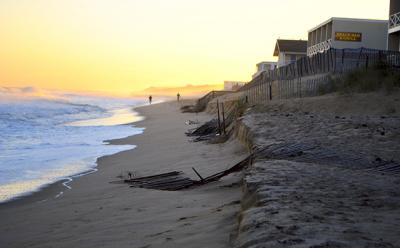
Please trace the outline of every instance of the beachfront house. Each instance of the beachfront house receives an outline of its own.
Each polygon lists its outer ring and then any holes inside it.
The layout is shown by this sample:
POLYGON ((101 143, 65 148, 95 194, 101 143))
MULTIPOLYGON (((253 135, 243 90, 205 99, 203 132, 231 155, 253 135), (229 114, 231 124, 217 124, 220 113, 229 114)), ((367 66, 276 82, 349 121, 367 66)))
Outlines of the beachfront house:
POLYGON ((307 40, 290 40, 278 39, 276 43, 273 56, 274 56, 278 57, 277 67, 281 67, 290 64, 294 62, 302 57, 306 56, 307 52, 307 40))
POLYGON ((388 50, 399 51, 400 51, 400 1, 396 0, 391 0, 390 3, 389 19, 388 38, 388 50))
POLYGON ((256 64, 257 71, 252 76, 252 78, 254 78, 261 74, 261 73, 265 71, 274 70, 277 66, 277 62, 273 62, 265 61, 263 62, 259 62, 261 63, 256 64))
MULTIPOLYGON (((341 49, 350 48, 354 49, 363 48, 386 50, 387 46, 388 20, 382 20, 361 19, 343 18, 339 18, 333 17, 328 20, 316 26, 308 31, 307 55, 312 56, 318 53, 322 53, 332 48, 341 49)), ((397 43, 397 49, 399 46, 397 43)))

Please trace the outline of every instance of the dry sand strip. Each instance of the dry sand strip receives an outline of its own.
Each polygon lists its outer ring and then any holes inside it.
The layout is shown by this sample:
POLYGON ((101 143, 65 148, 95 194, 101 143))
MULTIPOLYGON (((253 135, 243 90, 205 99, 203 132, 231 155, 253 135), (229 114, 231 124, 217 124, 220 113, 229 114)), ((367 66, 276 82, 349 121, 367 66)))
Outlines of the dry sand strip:
POLYGON ((234 140, 224 144, 211 145, 203 143, 191 143, 184 133, 189 127, 185 123, 188 119, 203 121, 209 120, 210 116, 203 114, 183 114, 179 112, 180 105, 174 101, 138 109, 147 119, 134 125, 146 127, 144 134, 112 141, 113 144, 135 144, 138 148, 98 159, 98 172, 78 178, 71 183, 72 190, 65 190, 61 198, 53 198, 60 188, 60 184, 53 185, 40 192, 29 197, 6 204, 0 205, 0 247, 171 247, 224 247, 229 246, 230 235, 236 224, 240 195, 239 182, 242 176, 233 174, 217 182, 189 190, 170 192, 135 188, 131 188, 124 184, 111 184, 122 171, 135 171, 141 176, 177 170, 181 170, 192 178, 198 179, 191 168, 195 167, 204 177, 228 168, 243 159, 247 154, 243 147, 234 140))

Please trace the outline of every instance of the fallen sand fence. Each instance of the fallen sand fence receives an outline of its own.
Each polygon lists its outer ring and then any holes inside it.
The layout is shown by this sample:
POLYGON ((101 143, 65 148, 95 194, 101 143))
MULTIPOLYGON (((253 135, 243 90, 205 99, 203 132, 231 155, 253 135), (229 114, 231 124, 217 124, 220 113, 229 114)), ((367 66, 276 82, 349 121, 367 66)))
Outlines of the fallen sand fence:
POLYGON ((123 180, 123 182, 131 185, 131 187, 153 189, 158 190, 175 191, 203 185, 212 182, 216 181, 232 173, 240 171, 246 168, 257 161, 268 160, 282 160, 325 165, 331 165, 363 169, 366 171, 395 174, 400 174, 400 164, 393 161, 387 161, 381 160, 371 163, 363 157, 350 154, 339 154, 330 150, 321 148, 315 144, 297 143, 277 143, 262 147, 254 148, 253 152, 241 161, 228 169, 214 174, 207 177, 202 177, 196 169, 192 168, 200 180, 193 180, 180 171, 175 171, 143 177, 136 177, 123 180), (367 169, 365 170, 366 164, 369 164, 367 169))
POLYGON ((190 178, 180 171, 175 171, 159 174, 142 177, 136 177, 124 179, 123 181, 115 181, 112 183, 117 183, 122 182, 131 185, 130 187, 152 189, 157 190, 174 191, 186 189, 196 186, 200 186, 212 182, 217 181, 222 178, 232 173, 237 172, 242 170, 251 164, 253 159, 254 154, 250 154, 244 159, 238 163, 228 169, 214 174, 207 177, 202 177, 198 171, 194 168, 192 168, 195 173, 199 178, 201 180, 194 180, 190 178))
POLYGON ((237 118, 241 116, 244 107, 243 102, 239 100, 226 102, 221 102, 220 103, 218 99, 212 103, 209 103, 209 105, 213 104, 215 107, 210 111, 217 115, 217 117, 207 122, 196 128, 187 131, 186 134, 191 137, 198 137, 193 140, 195 142, 201 141, 212 140, 218 136, 228 138, 233 132, 237 118))

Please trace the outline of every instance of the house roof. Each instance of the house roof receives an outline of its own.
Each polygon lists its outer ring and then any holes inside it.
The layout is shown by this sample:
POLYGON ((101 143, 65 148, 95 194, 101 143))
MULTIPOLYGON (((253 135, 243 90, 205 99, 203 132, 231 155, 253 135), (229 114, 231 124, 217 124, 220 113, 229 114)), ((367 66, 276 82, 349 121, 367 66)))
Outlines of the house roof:
POLYGON ((273 56, 278 56, 280 52, 285 52, 300 53, 304 53, 304 55, 307 51, 307 40, 288 40, 278 39, 276 43, 276 44, 273 56))
POLYGON ((263 61, 258 63, 257 62, 256 66, 263 64, 277 64, 277 62, 269 61, 263 61))
POLYGON ((341 21, 352 22, 356 22, 360 23, 363 22, 376 23, 387 24, 388 22, 388 20, 383 20, 369 19, 365 19, 347 18, 335 17, 331 17, 331 18, 323 22, 309 30, 308 33, 312 32, 316 30, 325 25, 334 21, 341 21))

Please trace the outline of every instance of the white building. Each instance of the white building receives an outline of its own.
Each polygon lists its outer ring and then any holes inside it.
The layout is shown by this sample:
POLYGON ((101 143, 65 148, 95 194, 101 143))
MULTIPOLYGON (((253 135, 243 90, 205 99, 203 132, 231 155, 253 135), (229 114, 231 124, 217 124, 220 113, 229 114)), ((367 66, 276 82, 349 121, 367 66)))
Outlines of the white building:
POLYGON ((263 61, 265 62, 261 62, 256 65, 257 70, 255 74, 252 75, 252 78, 254 78, 261 74, 262 72, 270 70, 274 70, 277 66, 277 62, 273 62, 263 61))
POLYGON ((399 51, 400 51, 400 1, 396 0, 391 0, 390 3, 389 21, 388 38, 388 50, 399 51))
POLYGON ((307 41, 305 40, 288 40, 278 39, 275 46, 274 53, 273 55, 278 57, 277 67, 281 67, 289 64, 294 62, 300 58, 306 56, 307 52, 307 41))
POLYGON ((234 91, 238 89, 246 84, 246 82, 236 81, 224 81, 224 90, 229 91, 234 91))
POLYGON ((332 48, 340 49, 351 48, 355 49, 360 48, 366 48, 382 50, 387 50, 388 20, 355 19, 347 18, 339 18, 333 17, 326 21, 309 30, 308 34, 307 55, 310 56, 323 52, 332 48))

